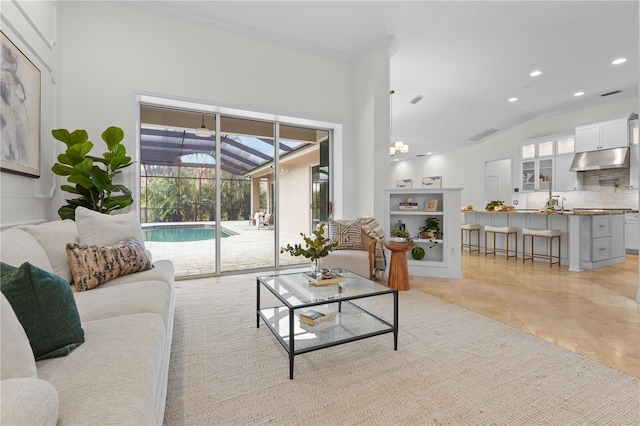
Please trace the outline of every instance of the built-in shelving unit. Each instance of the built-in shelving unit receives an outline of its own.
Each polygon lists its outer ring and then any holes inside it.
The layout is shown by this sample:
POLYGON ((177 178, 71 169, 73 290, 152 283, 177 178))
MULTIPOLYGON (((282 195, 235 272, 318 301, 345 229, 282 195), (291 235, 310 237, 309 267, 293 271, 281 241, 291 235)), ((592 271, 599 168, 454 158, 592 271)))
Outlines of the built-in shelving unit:
POLYGON ((391 236, 391 232, 400 220, 413 238, 415 244, 425 249, 425 257, 421 260, 412 259, 411 252, 407 252, 409 275, 451 278, 462 278, 462 273, 460 257, 461 251, 460 243, 461 205, 461 188, 439 188, 437 189, 390 189, 385 191, 386 226, 385 235, 391 236), (418 231, 428 217, 439 218, 442 236, 433 242, 437 243, 432 247, 432 242, 428 239, 418 239, 418 231), (407 203, 407 198, 418 204, 417 211, 400 209, 400 203, 407 203), (425 211, 428 200, 437 200, 437 206, 435 211, 425 211))

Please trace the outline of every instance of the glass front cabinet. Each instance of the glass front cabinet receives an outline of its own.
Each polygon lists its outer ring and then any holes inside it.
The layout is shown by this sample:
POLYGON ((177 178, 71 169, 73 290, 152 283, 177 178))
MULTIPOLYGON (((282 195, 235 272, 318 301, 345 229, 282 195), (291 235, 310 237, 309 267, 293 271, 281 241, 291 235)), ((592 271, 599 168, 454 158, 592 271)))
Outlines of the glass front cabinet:
POLYGON ((528 192, 535 191, 548 191, 552 183, 553 175, 553 168, 554 158, 545 158, 543 159, 522 160, 521 165, 522 172, 521 179, 521 185, 522 191, 528 192))

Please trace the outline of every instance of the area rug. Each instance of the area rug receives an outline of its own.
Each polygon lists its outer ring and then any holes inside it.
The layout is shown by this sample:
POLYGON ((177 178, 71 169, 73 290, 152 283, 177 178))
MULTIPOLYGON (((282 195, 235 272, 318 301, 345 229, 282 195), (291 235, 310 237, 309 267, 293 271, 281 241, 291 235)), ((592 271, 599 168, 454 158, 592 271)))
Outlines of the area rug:
MULTIPOLYGON (((625 425, 640 424, 640 380, 595 362, 526 333, 415 290, 400 293, 399 339, 398 350, 394 352, 392 335, 388 334, 297 356, 295 360, 295 378, 289 379, 287 354, 266 326, 256 328, 254 275, 244 275, 230 278, 177 282, 175 319, 165 418, 166 425, 250 425, 270 423, 280 425, 406 425, 429 424, 478 425, 490 424, 509 425, 625 425)), ((361 301, 370 309, 384 317, 391 318, 391 297, 381 296, 361 301)))

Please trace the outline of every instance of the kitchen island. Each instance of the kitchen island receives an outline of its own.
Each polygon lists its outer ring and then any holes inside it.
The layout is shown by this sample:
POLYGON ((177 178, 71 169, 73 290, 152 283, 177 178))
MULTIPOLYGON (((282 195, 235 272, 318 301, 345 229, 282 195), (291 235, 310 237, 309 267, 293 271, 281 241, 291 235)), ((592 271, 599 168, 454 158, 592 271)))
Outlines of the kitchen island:
MULTIPOLYGON (((484 226, 510 226, 518 228, 518 258, 522 258, 522 228, 556 229, 561 231, 561 265, 568 265, 570 271, 580 272, 586 269, 593 269, 625 262, 625 210, 595 210, 542 212, 535 210, 520 210, 493 212, 487 211, 463 211, 462 223, 484 226)), ((536 244, 536 252, 547 254, 548 248, 547 244, 536 244)), ((484 246, 484 233, 481 228, 480 246, 482 251, 487 250, 484 246)), ((499 248, 504 248, 505 240, 500 238, 496 243, 499 248)))

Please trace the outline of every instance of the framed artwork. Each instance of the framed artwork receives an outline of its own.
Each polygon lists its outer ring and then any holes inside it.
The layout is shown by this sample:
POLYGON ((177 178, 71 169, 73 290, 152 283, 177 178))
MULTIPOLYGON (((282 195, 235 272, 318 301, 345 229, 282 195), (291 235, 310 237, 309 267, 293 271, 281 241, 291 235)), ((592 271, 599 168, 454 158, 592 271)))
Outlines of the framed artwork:
POLYGON ((433 212, 437 211, 438 205, 438 199, 430 199, 425 202, 424 212, 425 211, 429 212, 433 212))
POLYGON ((423 177, 422 180, 422 188, 442 188, 442 176, 431 176, 427 177, 423 177))
POLYGON ((0 170, 7 172, 38 178, 40 174, 40 131, 41 71, 1 32, 1 53, 2 63, 0 79, 1 89, 1 102, 0 113, 2 124, 0 140, 0 170))
POLYGON ((401 180, 397 180, 396 185, 397 188, 405 188, 403 189, 410 188, 408 189, 412 188, 412 179, 399 179, 401 180))

